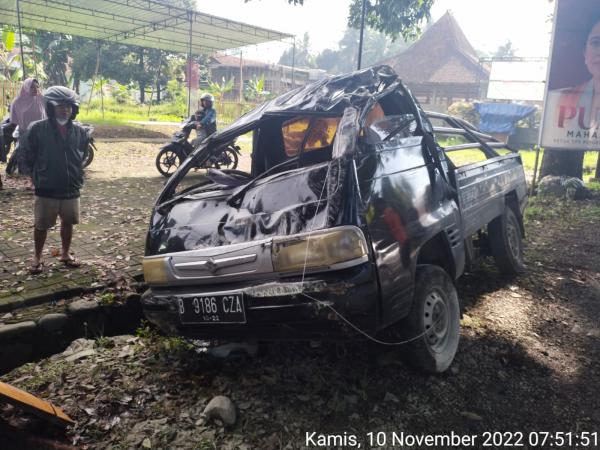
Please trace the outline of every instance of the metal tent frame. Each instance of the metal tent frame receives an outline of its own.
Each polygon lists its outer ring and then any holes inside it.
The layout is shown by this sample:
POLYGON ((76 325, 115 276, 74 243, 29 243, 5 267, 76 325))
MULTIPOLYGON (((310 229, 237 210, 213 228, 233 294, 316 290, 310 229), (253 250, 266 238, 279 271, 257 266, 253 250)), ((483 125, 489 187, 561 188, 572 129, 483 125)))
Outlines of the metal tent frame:
POLYGON ((276 40, 283 41, 294 37, 293 35, 234 21, 200 12, 172 6, 157 0, 0 0, 0 23, 18 27, 20 34, 23 27, 78 36, 99 40, 187 54, 190 60, 195 55, 212 53, 276 40))

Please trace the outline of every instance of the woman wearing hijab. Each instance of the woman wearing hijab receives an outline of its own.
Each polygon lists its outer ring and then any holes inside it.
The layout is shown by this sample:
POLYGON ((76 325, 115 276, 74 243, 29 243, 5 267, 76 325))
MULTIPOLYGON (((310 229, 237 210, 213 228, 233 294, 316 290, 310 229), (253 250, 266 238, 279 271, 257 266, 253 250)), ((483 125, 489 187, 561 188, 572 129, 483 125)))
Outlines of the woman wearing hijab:
POLYGON ((11 104, 10 117, 10 121, 19 126, 21 132, 25 131, 31 122, 44 119, 46 118, 44 105, 42 96, 40 94, 40 87, 38 81, 32 78, 29 78, 24 81, 19 94, 11 104))
MULTIPOLYGON (((26 131, 30 123, 47 118, 46 117, 45 109, 42 96, 40 94, 40 88, 39 83, 36 79, 28 78, 24 82, 18 95, 11 104, 10 111, 10 122, 18 125, 21 138, 26 131)), ((19 162, 19 173, 26 175, 30 175, 21 162, 20 158, 16 158, 19 162)))

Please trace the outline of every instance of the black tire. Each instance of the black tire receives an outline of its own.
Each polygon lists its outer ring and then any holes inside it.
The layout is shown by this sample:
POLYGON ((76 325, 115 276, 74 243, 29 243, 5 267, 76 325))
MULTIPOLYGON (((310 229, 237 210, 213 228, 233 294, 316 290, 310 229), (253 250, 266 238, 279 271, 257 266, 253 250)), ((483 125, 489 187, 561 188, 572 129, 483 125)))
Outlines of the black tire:
POLYGON ((95 151, 95 147, 94 145, 90 143, 88 147, 88 151, 86 157, 83 162, 83 167, 85 168, 89 166, 93 160, 94 158, 95 151))
POLYGON ((11 154, 7 164, 6 171, 7 175, 12 175, 16 173, 18 166, 18 148, 15 148, 11 154))
POLYGON ((220 169, 236 169, 238 165, 238 155, 236 151, 229 146, 223 149, 223 150, 215 160, 213 167, 220 169))
POLYGON ((458 346, 460 334, 460 307, 457 293, 451 277, 441 268, 433 265, 418 266, 415 284, 415 289, 412 308, 408 316, 400 322, 405 340, 413 339, 406 345, 405 352, 409 363, 418 369, 427 373, 441 373, 448 369, 454 359, 458 346))
POLYGON ((181 160, 177 152, 171 147, 167 147, 160 150, 156 158, 156 166, 159 172, 165 177, 169 177, 177 170, 181 163, 181 160))
POLYGON ((523 250, 521 228, 518 220, 512 208, 507 205, 503 214, 492 221, 488 226, 488 234, 491 250, 497 266, 502 273, 509 275, 516 275, 524 271, 523 250))

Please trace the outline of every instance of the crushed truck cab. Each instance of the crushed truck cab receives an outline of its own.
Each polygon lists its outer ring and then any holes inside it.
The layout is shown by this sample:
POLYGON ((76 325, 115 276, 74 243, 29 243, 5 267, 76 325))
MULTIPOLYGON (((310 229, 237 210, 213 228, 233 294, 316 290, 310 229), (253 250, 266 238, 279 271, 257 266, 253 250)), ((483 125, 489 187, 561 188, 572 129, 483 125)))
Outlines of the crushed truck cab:
POLYGON ((458 347, 460 307, 453 281, 480 257, 492 255, 503 272, 515 274, 522 270, 522 212, 526 203, 526 184, 520 156, 462 120, 435 113, 425 113, 389 66, 380 66, 316 82, 268 101, 204 142, 168 181, 154 208, 146 243, 144 274, 149 287, 142 300, 146 317, 167 333, 202 339, 340 339, 376 337, 388 342, 407 342, 414 364, 427 371, 440 372, 448 368, 458 347), (189 171, 218 152, 233 139, 252 134, 251 172, 210 170, 190 182, 189 171), (478 152, 482 160, 464 165, 453 162, 452 152, 478 152))

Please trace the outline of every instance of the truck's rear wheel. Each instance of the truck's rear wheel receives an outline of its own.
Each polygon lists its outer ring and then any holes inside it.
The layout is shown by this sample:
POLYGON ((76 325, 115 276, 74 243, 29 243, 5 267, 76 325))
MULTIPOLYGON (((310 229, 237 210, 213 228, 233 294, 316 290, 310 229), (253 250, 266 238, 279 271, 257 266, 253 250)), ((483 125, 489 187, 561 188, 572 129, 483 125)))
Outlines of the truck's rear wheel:
POLYGON ((428 373, 441 373, 448 369, 454 358, 458 347, 460 331, 460 308, 457 293, 451 278, 442 268, 432 265, 424 265, 418 267, 412 308, 410 314, 401 323, 405 338, 412 339, 407 345, 406 349, 409 363, 428 373))
POLYGON ((506 206, 503 214, 492 221, 488 226, 489 239, 491 250, 497 266, 503 274, 514 275, 524 272, 522 236, 519 222, 512 208, 506 206))

